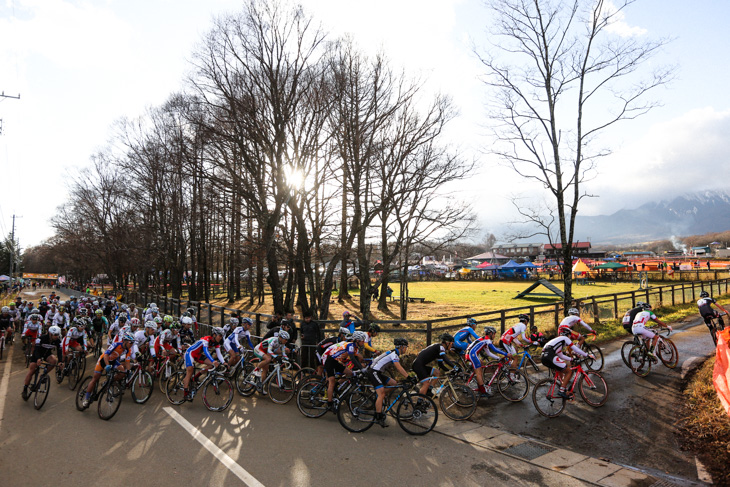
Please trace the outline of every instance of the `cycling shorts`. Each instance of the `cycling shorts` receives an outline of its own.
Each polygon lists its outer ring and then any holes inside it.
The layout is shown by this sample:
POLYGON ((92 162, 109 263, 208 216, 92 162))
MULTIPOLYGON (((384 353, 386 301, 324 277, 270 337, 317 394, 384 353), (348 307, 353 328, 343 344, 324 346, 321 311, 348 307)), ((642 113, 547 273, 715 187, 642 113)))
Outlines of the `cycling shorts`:
POLYGON ((554 370, 563 370, 567 367, 567 363, 560 358, 551 347, 548 349, 544 350, 541 356, 541 363, 547 367, 554 370))
POLYGON ((29 337, 34 340, 38 338, 39 331, 37 330, 26 330, 23 334, 22 336, 27 337, 29 337))
POLYGON ((171 342, 163 342, 161 346, 160 344, 155 344, 154 349, 155 358, 161 356, 163 350, 169 351, 174 349, 174 347, 169 343, 171 342))
POLYGON ((417 361, 412 364, 412 369, 416 374, 420 382, 421 381, 433 375, 434 375, 434 369, 426 366, 417 361))
POLYGON ((642 326, 636 326, 632 327, 632 334, 636 336, 640 336, 648 339, 652 339, 657 335, 651 331, 642 326))
POLYGON ((476 370, 481 367, 482 367, 483 364, 481 360, 477 351, 473 350, 468 353, 466 358, 469 363, 471 363, 472 367, 476 370))
MULTIPOLYGON (((97 362, 94 370, 94 374, 100 374, 104 371, 105 367, 103 363, 103 355, 97 362)), ((109 365, 116 369, 121 363, 118 359, 114 359, 116 360, 111 361, 109 365)))
POLYGON ((508 343, 503 341, 502 344, 503 347, 505 351, 509 354, 515 355, 517 353, 515 347, 510 343, 512 342, 508 343))
POLYGON ((196 363, 204 364, 206 359, 205 355, 202 354, 198 357, 194 357, 192 353, 190 351, 186 351, 185 354, 185 366, 188 367, 194 366, 195 362, 196 363))
POLYGON ((235 340, 225 340, 224 343, 224 349, 227 351, 232 351, 236 353, 240 354, 241 352, 236 343, 235 340))
POLYGON ((330 356, 328 356, 324 363, 324 367, 328 377, 334 377, 338 373, 343 373, 345 369, 345 366, 330 356))
POLYGON ((382 388, 388 384, 391 378, 386 375, 381 371, 378 371, 369 369, 367 374, 371 382, 376 390, 382 388))

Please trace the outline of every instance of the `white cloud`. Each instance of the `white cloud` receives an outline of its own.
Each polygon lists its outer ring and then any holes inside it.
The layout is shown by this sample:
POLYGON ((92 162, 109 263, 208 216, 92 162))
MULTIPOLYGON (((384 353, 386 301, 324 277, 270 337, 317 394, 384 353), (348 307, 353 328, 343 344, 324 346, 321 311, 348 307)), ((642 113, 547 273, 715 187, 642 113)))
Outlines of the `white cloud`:
POLYGON ((625 11, 618 11, 618 8, 610 1, 604 1, 604 11, 606 16, 613 16, 606 30, 621 37, 628 37, 641 36, 647 34, 647 29, 636 26, 630 26, 625 19, 625 11))

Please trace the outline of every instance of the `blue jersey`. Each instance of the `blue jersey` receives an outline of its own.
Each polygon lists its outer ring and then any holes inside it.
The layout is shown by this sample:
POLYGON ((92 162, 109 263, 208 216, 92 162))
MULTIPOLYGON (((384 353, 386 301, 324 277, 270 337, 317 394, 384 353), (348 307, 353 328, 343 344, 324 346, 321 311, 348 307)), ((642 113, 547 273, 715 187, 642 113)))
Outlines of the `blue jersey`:
POLYGON ((471 326, 466 326, 455 333, 454 337, 454 347, 461 351, 465 351, 469 344, 473 340, 478 340, 480 337, 471 326))

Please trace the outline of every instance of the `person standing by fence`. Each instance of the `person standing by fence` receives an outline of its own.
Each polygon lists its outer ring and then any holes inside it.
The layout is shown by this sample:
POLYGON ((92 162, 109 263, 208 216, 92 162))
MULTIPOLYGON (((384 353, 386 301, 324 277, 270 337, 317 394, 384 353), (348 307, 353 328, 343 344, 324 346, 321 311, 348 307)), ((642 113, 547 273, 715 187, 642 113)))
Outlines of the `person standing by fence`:
POLYGON ((316 368, 318 364, 316 356, 316 345, 322 340, 323 336, 321 328, 318 322, 314 320, 311 312, 305 312, 301 324, 302 362, 301 366, 316 368))

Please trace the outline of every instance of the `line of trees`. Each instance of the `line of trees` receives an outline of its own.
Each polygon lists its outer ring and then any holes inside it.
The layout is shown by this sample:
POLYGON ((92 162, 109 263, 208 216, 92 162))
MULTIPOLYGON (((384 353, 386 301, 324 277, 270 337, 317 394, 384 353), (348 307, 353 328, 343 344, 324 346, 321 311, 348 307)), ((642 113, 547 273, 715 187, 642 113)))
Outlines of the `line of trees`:
MULTIPOLYGON (((468 233, 472 220, 471 209, 448 193, 471 172, 473 166, 442 141, 442 131, 456 113, 448 96, 426 94, 421 83, 394 69, 383 55, 367 57, 348 38, 331 40, 301 8, 281 2, 250 1, 240 13, 218 18, 195 52, 185 90, 136 119, 121 119, 115 126, 111 140, 72 181, 68 200, 52 219, 57 235, 31 254, 44 257, 49 269, 81 282, 105 273, 117 289, 131 285, 168 291, 177 298, 186 290, 191 300, 209 300, 215 283, 224 285, 229 301, 247 297, 250 305, 262 304, 266 293, 278 313, 297 309, 325 318, 339 278, 339 299, 346 299, 348 274, 353 271, 360 283, 361 315, 369 317, 371 287, 387 283, 396 268, 406 277, 409 257, 417 247, 433 252, 468 233), (383 273, 376 278, 370 274, 374 248, 383 263, 383 273)), ((405 320, 408 301, 402 298, 400 315, 405 320)), ((378 306, 387 309, 384 292, 378 306)), ((407 296, 407 283, 403 280, 401 294, 407 296)))

